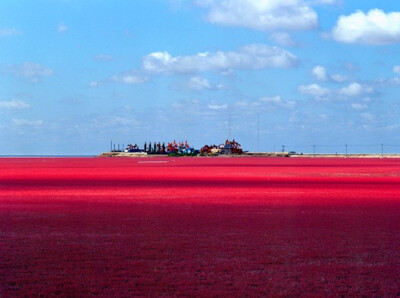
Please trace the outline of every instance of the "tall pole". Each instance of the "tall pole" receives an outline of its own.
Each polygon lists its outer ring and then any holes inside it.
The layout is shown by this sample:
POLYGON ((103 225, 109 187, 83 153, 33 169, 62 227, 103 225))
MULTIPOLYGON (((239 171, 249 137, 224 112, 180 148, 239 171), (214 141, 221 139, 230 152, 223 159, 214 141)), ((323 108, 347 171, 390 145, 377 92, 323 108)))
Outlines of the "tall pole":
POLYGON ((260 140, 259 127, 259 114, 257 114, 257 151, 260 152, 260 146, 259 148, 260 144, 260 140))
POLYGON ((112 139, 111 141, 110 145, 111 143, 110 151, 111 153, 112 149, 112 139))
POLYGON ((347 157, 348 150, 347 152, 348 145, 346 144, 345 144, 345 156, 347 157))
POLYGON ((231 137, 231 112, 229 112, 228 127, 228 138, 230 141, 231 137))

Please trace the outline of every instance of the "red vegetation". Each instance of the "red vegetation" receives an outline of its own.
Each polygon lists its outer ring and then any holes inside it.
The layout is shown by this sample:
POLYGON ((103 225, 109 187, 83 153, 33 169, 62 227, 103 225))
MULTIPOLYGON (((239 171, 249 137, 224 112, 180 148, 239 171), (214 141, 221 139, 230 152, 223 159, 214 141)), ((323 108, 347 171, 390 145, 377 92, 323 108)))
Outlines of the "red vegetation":
POLYGON ((152 295, 173 295, 222 296, 231 293, 237 296, 285 295, 310 294, 318 296, 341 295, 395 296, 400 294, 400 159, 222 158, 146 158, 140 159, 108 158, 2 158, 0 162, 0 297, 45 295, 82 296, 100 294, 105 296, 152 295))

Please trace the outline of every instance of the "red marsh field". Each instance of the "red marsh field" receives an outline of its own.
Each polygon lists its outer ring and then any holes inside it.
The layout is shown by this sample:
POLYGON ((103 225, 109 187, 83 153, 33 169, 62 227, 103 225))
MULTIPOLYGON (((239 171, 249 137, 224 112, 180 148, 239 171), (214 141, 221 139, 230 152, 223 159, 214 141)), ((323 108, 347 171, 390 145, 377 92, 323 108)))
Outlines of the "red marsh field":
POLYGON ((317 296, 342 295, 393 296, 400 295, 400 159, 241 158, 0 158, 0 297, 45 295, 78 296, 98 295, 109 296, 158 296, 163 295, 218 296, 313 295, 317 296))

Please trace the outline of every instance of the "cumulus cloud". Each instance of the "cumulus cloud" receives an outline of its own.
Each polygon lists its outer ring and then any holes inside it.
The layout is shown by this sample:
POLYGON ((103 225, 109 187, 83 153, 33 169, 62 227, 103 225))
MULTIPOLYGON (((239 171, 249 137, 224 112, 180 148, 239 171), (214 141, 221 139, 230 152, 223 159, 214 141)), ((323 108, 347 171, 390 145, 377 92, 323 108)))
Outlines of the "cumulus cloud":
POLYGON ((22 32, 21 31, 14 28, 3 28, 1 29, 0 30, 0 37, 3 37, 14 36, 22 34, 22 32))
POLYGON ((256 70, 270 68, 284 68, 296 66, 297 61, 297 57, 289 52, 277 47, 273 47, 265 45, 254 44, 245 46, 235 52, 224 52, 220 51, 212 53, 210 52, 199 53, 195 55, 187 56, 178 56, 174 57, 167 52, 158 52, 152 53, 144 57, 142 66, 145 71, 152 73, 166 74, 181 73, 193 73, 210 71, 225 72, 236 69, 243 70, 256 70))
POLYGON ((200 76, 195 76, 190 78, 186 85, 186 87, 192 90, 200 91, 201 90, 213 90, 222 88, 222 85, 215 85, 211 83, 208 79, 200 76))
POLYGON ((346 81, 347 78, 345 76, 338 74, 330 75, 325 67, 324 67, 320 65, 316 65, 312 70, 312 74, 314 77, 316 79, 320 81, 332 81, 336 83, 341 83, 345 81, 346 81))
POLYGON ((211 89, 212 87, 212 86, 208 79, 198 76, 194 76, 196 77, 191 77, 189 83, 188 82, 188 87, 191 89, 198 90, 207 89, 211 89))
POLYGON ((339 74, 333 74, 335 75, 331 75, 330 78, 333 81, 337 83, 342 83, 346 81, 347 79, 347 77, 339 74))
POLYGON ((327 70, 322 66, 318 65, 314 67, 312 71, 313 76, 318 80, 323 81, 327 81, 328 79, 328 75, 327 70))
POLYGON ((211 23, 233 26, 239 26, 264 31, 287 30, 308 30, 318 27, 318 17, 316 12, 302 0, 287 0, 283 1, 279 0, 212 0, 200 1, 196 1, 197 5, 208 9, 207 20, 211 23))
POLYGON ((39 126, 43 125, 44 122, 41 120, 36 120, 18 119, 13 119, 12 121, 14 125, 19 126, 39 126))
POLYGON ((140 84, 144 83, 148 81, 148 78, 145 76, 130 74, 125 74, 127 75, 113 76, 112 75, 111 80, 114 82, 131 85, 134 84, 140 84))
POLYGON ((337 41, 345 43, 354 43, 370 45, 378 45, 400 43, 400 12, 394 12, 386 13, 379 9, 372 9, 366 15, 363 11, 359 10, 352 14, 347 16, 343 15, 339 17, 336 25, 332 31, 332 37, 337 41))
POLYGON ((0 108, 3 108, 9 110, 17 110, 26 109, 30 108, 30 106, 27 102, 19 100, 12 100, 10 101, 0 101, 0 108))
POLYGON ((366 104, 358 103, 352 103, 351 106, 354 110, 361 111, 368 109, 368 106, 366 104))
POLYGON ((89 84, 89 85, 91 88, 95 88, 101 86, 102 85, 101 82, 97 81, 91 81, 89 84))
POLYGON ((110 61, 112 60, 112 56, 105 54, 99 54, 97 55, 93 58, 97 61, 110 61))
POLYGON ((338 2, 338 0, 315 0, 308 3, 315 5, 321 4, 326 5, 330 5, 337 4, 338 2))
POLYGON ((207 106, 209 107, 208 108, 213 110, 217 110, 226 109, 228 108, 228 105, 227 104, 219 105, 215 104, 211 104, 207 106))
POLYGON ((58 32, 61 33, 65 33, 68 29, 68 27, 64 24, 59 24, 57 28, 58 32))
POLYGON ((361 115, 364 120, 367 121, 371 122, 375 120, 375 116, 370 113, 362 113, 361 115))
POLYGON ((270 39, 274 41, 278 44, 285 46, 295 46, 296 44, 297 43, 293 41, 290 35, 290 34, 283 32, 275 32, 277 33, 273 33, 270 35, 270 39))
POLYGON ((357 97, 366 94, 371 93, 374 91, 373 88, 365 85, 362 85, 356 82, 353 82, 347 86, 340 89, 339 92, 342 95, 350 97, 357 97))
POLYGON ((318 99, 321 99, 329 95, 330 95, 331 91, 329 89, 321 87, 320 85, 316 84, 312 84, 310 85, 300 85, 298 88, 299 92, 303 94, 310 95, 318 99))
POLYGON ((279 96, 275 96, 273 97, 264 97, 260 98, 260 102, 268 105, 281 107, 284 108, 291 109, 295 107, 295 102, 293 101, 284 100, 279 96))
POLYGON ((242 111, 244 110, 253 111, 259 111, 263 109, 268 109, 266 110, 275 109, 293 109, 296 105, 297 104, 293 101, 283 99, 281 96, 277 95, 278 96, 268 96, 262 97, 257 100, 253 101, 238 101, 233 105, 242 111))
POLYGON ((9 66, 5 69, 9 72, 18 77, 22 77, 32 82, 37 82, 41 78, 50 76, 54 74, 53 70, 42 65, 38 63, 26 62, 25 62, 20 65, 9 66))
POLYGON ((115 83, 129 85, 134 85, 143 84, 149 81, 149 79, 146 75, 140 74, 129 73, 125 73, 125 74, 110 76, 112 77, 102 80, 93 80, 89 82, 89 87, 94 88, 101 87, 111 83, 115 83))

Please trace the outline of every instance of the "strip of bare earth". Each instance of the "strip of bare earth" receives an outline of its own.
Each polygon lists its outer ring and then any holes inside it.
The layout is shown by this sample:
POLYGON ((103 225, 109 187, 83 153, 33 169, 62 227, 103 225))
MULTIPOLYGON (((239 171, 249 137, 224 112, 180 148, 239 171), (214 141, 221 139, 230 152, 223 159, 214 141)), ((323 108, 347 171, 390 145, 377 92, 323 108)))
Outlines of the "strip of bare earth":
MULTIPOLYGON (((388 154, 311 154, 290 154, 287 152, 250 152, 239 155, 214 155, 211 157, 220 157, 224 158, 229 157, 284 157, 307 158, 313 157, 318 158, 400 158, 400 154, 396 154, 392 153, 388 154)), ((120 152, 105 152, 99 155, 99 157, 161 157, 167 155, 155 154, 148 154, 144 152, 137 153, 137 152, 132 153, 120 152)), ((210 155, 203 156, 199 155, 199 157, 210 157, 210 155)))

